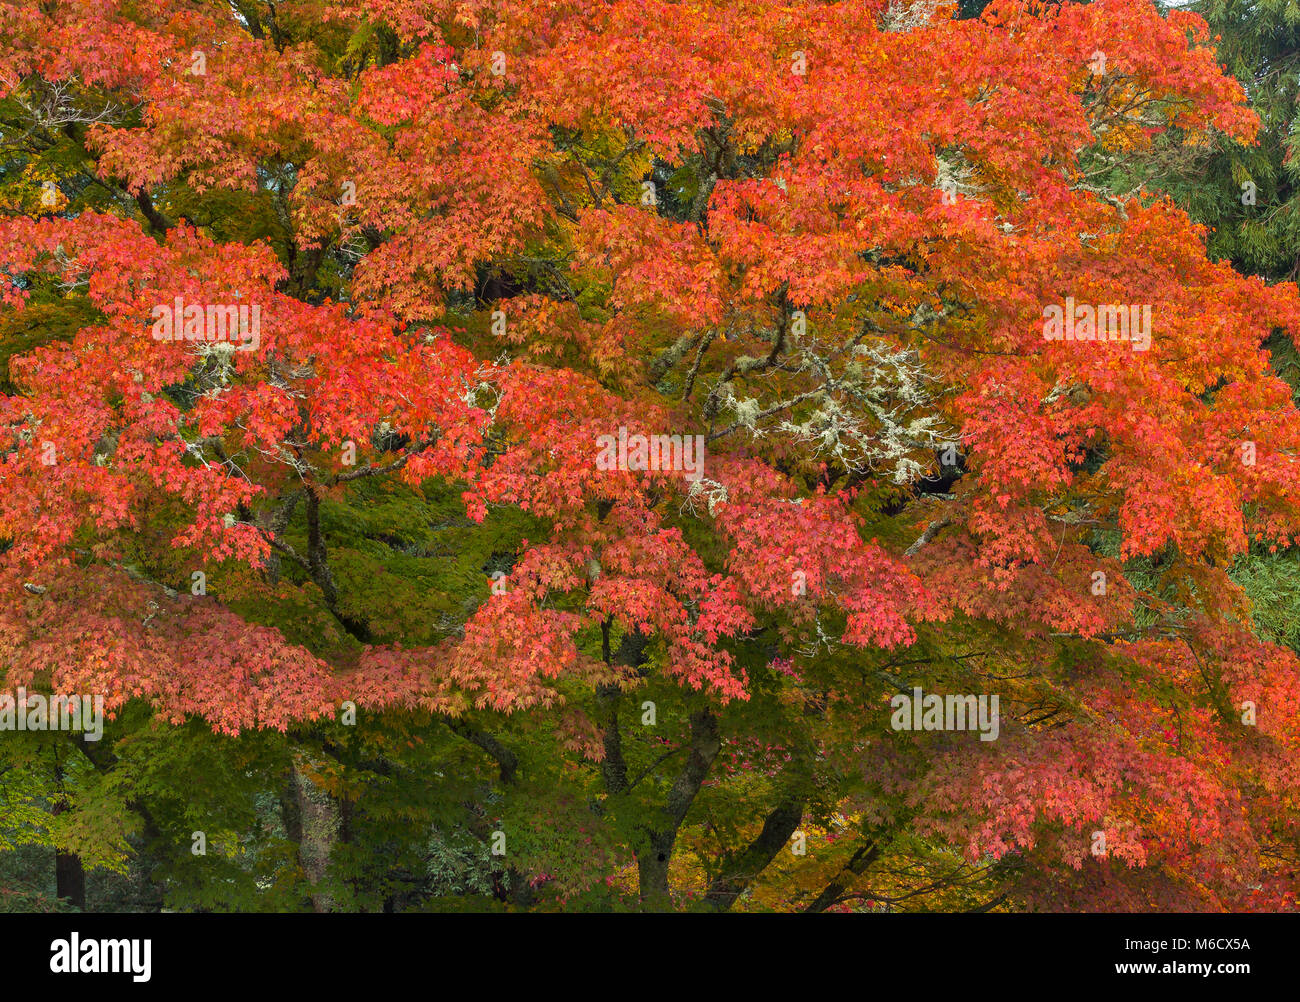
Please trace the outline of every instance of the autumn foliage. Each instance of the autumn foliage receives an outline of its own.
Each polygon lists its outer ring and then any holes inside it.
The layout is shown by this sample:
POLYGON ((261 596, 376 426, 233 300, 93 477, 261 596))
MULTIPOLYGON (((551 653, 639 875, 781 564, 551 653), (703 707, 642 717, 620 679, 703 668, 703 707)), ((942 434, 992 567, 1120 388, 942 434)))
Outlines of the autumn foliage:
POLYGON ((1300 541, 1300 413, 1264 342, 1300 333, 1300 296, 1207 255, 1208 230, 1156 184, 1121 191, 1110 179, 1164 144, 1253 143, 1258 124, 1200 17, 1136 0, 1053 3, 996 0, 974 19, 941 2, 293 0, 0 2, 0 689, 104 695, 105 739, 0 733, 26 778, 0 805, 0 849, 32 843, 108 870, 164 859, 159 894, 208 904, 224 880, 248 879, 237 907, 376 908, 489 895, 527 907, 856 908, 880 902, 932 908, 1274 910, 1295 908, 1300 847, 1300 660, 1262 625, 1236 572, 1253 558, 1293 558, 1300 541), (999 696, 999 736, 892 727, 891 698, 913 690, 999 696), (1045 306, 1067 303, 1149 305, 1150 342, 1046 339, 1045 306), (175 303, 260 308, 256 340, 158 339, 155 316, 175 303), (699 437, 704 467, 600 469, 598 441, 617 435, 699 437), (427 848, 465 836, 452 876, 430 876, 427 848), (334 819, 322 845, 293 811, 334 819), (191 856, 190 829, 204 826, 219 847, 191 856), (198 797, 195 777, 227 776, 198 797))

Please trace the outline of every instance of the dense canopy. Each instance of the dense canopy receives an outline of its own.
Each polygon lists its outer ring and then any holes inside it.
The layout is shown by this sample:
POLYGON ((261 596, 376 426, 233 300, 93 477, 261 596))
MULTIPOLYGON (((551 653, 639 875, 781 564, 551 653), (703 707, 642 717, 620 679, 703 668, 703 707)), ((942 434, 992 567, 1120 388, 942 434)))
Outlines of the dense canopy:
POLYGON ((0 0, 0 690, 102 696, 104 736, 0 725, 0 907, 322 910, 538 909, 1281 910, 1295 908, 1300 847, 1300 413, 1296 401, 1299 238, 1290 147, 1300 20, 1285 0, 1214 0, 1172 11, 1147 0, 995 1, 978 11, 940 0, 282 0, 0 0), (930 718, 927 693, 970 711, 964 725, 930 718))

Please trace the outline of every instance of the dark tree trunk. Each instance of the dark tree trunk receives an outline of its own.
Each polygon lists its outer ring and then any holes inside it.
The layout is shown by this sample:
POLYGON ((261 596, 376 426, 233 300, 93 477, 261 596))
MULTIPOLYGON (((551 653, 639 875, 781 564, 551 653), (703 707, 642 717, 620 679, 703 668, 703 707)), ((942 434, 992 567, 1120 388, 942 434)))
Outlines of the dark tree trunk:
POLYGON ((78 855, 69 853, 57 852, 55 869, 56 877, 56 893, 59 898, 64 899, 81 911, 85 910, 86 901, 84 868, 78 855))
POLYGON ((719 910, 729 910, 737 899, 753 882, 757 877, 788 844, 791 837, 798 828, 803 816, 804 802, 801 798, 795 798, 778 804, 767 817, 760 833, 748 847, 729 856, 722 861, 719 874, 711 883, 706 895, 707 903, 719 910))
MULTIPOLYGON (((56 886, 56 896, 61 899, 65 899, 79 910, 84 911, 86 902, 84 868, 78 855, 56 850, 55 868, 56 886)), ((64 771, 58 761, 56 752, 55 777, 57 786, 60 792, 52 807, 52 814, 57 816, 65 812, 69 805, 63 790, 64 771)))
POLYGON ((652 911, 669 910, 671 906, 668 877, 672 854, 677 834, 721 747, 718 718, 708 709, 691 714, 691 746, 686 764, 669 791, 662 820, 646 830, 646 839, 638 855, 639 885, 643 908, 652 911))

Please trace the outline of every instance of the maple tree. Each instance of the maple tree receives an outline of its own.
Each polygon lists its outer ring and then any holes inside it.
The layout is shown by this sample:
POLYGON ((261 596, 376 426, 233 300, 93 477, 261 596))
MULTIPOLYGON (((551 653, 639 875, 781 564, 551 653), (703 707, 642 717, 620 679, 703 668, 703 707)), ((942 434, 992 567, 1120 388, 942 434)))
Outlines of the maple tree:
POLYGON ((59 895, 84 903, 80 875, 148 860, 153 906, 397 910, 499 900, 530 908, 1288 909, 1296 895, 1300 664, 1240 568, 1295 559, 1300 412, 1271 358, 1300 328, 1300 298, 1207 253, 1213 236, 1180 206, 1169 159, 1254 143, 1259 124, 1200 17, 1138 0, 1050 3, 996 0, 973 18, 952 3, 615 3, 413 0, 164 3, 0 0, 0 358, 0 657, 8 690, 102 694, 109 719, 102 744, 54 733, 0 736, 21 781, 6 789, 0 849, 36 845, 59 854, 59 895), (999 697, 998 737, 892 727, 891 697, 913 689, 999 697), (1072 302, 1148 307, 1150 342, 1047 339, 1045 306, 1072 302), (614 470, 597 461, 601 439, 695 442, 696 468, 625 451, 614 470), (256 338, 212 336, 211 315, 257 307, 256 338), (177 340, 157 337, 156 313, 175 305, 177 340))

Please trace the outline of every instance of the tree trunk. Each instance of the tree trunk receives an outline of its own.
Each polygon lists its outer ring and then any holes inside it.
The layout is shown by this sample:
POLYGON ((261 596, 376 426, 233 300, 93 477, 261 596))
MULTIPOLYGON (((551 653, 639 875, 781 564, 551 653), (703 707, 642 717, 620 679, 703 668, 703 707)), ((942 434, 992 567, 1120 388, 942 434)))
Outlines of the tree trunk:
POLYGON ((737 899, 754 881, 757 877, 788 844, 791 837, 802 821, 804 806, 803 798, 791 798, 778 804, 767 817, 760 833, 746 849, 728 855, 722 862, 719 874, 711 883, 705 897, 709 905, 721 911, 729 910, 737 899))
POLYGON ((341 817, 338 803, 327 793, 316 786, 306 773, 310 763, 305 757, 295 756, 292 785, 297 817, 299 863, 313 888, 310 895, 315 912, 328 912, 334 909, 334 900, 320 886, 326 875, 332 850, 339 837, 341 826, 341 817))
POLYGON ((691 748, 686 764, 669 791, 662 821, 646 830, 646 840, 637 856, 639 883, 643 909, 653 911, 671 910, 668 875, 677 833, 689 810, 721 747, 718 718, 708 709, 691 714, 691 748))
MULTIPOLYGON (((56 888, 56 896, 61 899, 66 899, 79 910, 84 911, 86 902, 84 868, 78 855, 56 850, 55 866, 56 888)), ((60 792, 52 808, 52 814, 57 816, 65 812, 69 805, 63 790, 64 772, 56 757, 55 772, 56 783, 60 792)))
POLYGON ((665 832, 650 832, 648 846, 637 855, 639 887, 643 911, 672 911, 672 906, 669 888, 669 868, 675 841, 676 829, 665 832))
POLYGON ((65 899, 79 910, 84 911, 86 903, 84 870, 79 855, 56 851, 56 894, 59 898, 65 899))

